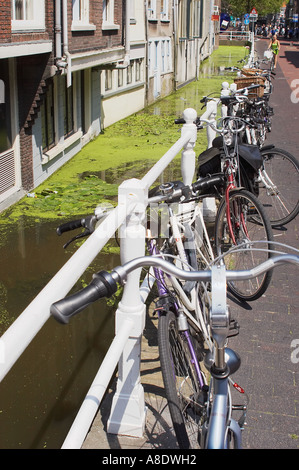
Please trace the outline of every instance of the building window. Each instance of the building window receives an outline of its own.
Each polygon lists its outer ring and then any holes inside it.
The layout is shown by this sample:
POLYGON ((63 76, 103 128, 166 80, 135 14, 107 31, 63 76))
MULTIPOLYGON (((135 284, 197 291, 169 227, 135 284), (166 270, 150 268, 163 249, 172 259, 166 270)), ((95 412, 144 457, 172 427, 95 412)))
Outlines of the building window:
POLYGON ((161 21, 169 21, 169 0, 162 0, 161 3, 161 21))
POLYGON ((111 90, 112 88, 112 70, 106 70, 105 73, 105 91, 111 90))
POLYGON ((195 37, 201 37, 202 25, 202 10, 203 6, 202 4, 202 0, 190 0, 186 1, 182 0, 179 0, 179 37, 185 39, 189 39, 195 37))
POLYGON ((8 62, 6 58, 1 62, 0 73, 0 154, 4 152, 12 147, 11 123, 10 104, 9 76, 8 69, 8 62))
POLYGON ((193 22, 193 37, 200 37, 201 35, 201 0, 195 0, 193 3, 193 16, 192 14, 193 22))
POLYGON ((141 60, 139 59, 140 60, 136 60, 135 65, 135 81, 137 82, 141 81, 141 60))
POLYGON ((166 41, 164 40, 162 40, 161 43, 161 71, 162 73, 166 71, 165 56, 165 45, 166 41))
POLYGON ((157 13, 156 0, 149 0, 148 3, 148 19, 151 20, 157 20, 157 13))
POLYGON ((152 76, 157 72, 162 74, 163 73, 169 73, 172 69, 171 38, 163 38, 156 40, 149 40, 149 62, 148 60, 149 65, 148 69, 149 71, 149 75, 152 76))
POLYGON ((71 135, 74 131, 74 124, 73 103, 73 86, 67 87, 67 80, 65 77, 64 99, 64 136, 67 137, 71 135))
POLYGON ((12 0, 12 30, 45 30, 45 0, 12 0))
POLYGON ((47 151, 55 145, 54 109, 54 87, 53 80, 50 80, 47 85, 47 89, 45 97, 41 106, 41 111, 42 133, 42 145, 43 151, 47 151))
POLYGON ((163 65, 162 72, 170 72, 172 69, 171 50, 171 40, 169 39, 165 39, 167 40, 162 40, 162 53, 163 65))
POLYGON ((130 63, 128 67, 127 68, 127 84, 131 84, 132 83, 133 75, 133 70, 134 62, 132 61, 130 61, 130 63))
POLYGON ((31 0, 14 0, 13 4, 14 6, 14 19, 19 20, 33 20, 33 1, 31 0))
POLYGON ((189 2, 186 2, 182 0, 179 0, 179 37, 182 38, 187 38, 187 19, 189 16, 188 12, 190 6, 189 2))
POLYGON ((119 69, 118 72, 118 87, 122 87, 123 85, 123 69, 119 69))
POLYGON ((90 24, 89 15, 89 0, 72 0, 72 30, 89 29, 95 29, 95 26, 90 24))
POLYGON ((136 20, 135 5, 135 0, 129 0, 129 4, 130 4, 129 8, 130 16, 130 23, 132 24, 136 24, 136 20))
POLYGON ((119 29, 119 25, 114 24, 114 0, 103 0, 103 18, 102 29, 119 29))

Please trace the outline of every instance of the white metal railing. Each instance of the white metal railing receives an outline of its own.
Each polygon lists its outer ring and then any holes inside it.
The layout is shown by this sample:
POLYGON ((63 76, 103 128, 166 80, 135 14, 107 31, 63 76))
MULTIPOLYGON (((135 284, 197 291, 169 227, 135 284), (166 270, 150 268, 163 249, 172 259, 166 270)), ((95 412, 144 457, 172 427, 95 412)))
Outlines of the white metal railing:
POLYGON ((251 32, 249 31, 235 31, 232 30, 228 31, 224 31, 220 32, 219 39, 222 40, 231 40, 229 41, 236 40, 242 40, 249 41, 250 39, 251 32))
MULTIPOLYGON (((149 188, 182 148, 181 165, 182 176, 185 184, 191 184, 194 176, 196 155, 194 151, 197 135, 197 129, 194 123, 198 113, 190 107, 183 114, 186 123, 182 127, 181 136, 178 140, 150 170, 141 180, 133 179, 125 181, 120 185, 118 195, 118 205, 97 228, 8 329, 0 339, 0 382, 3 379, 48 319, 50 315, 50 307, 52 303, 66 296, 71 289, 117 229, 120 229, 121 263, 145 254, 145 235, 144 220, 149 188)), ((118 379, 108 424, 108 433, 123 434, 134 436, 142 436, 145 422, 145 406, 143 390, 140 381, 140 352, 141 340, 145 323, 145 301, 151 287, 144 282, 140 289, 140 270, 136 271, 128 276, 121 301, 116 312, 116 330, 115 337, 90 388, 74 422, 63 444, 62 448, 80 448, 83 442, 103 397, 104 393, 118 363, 118 379)))

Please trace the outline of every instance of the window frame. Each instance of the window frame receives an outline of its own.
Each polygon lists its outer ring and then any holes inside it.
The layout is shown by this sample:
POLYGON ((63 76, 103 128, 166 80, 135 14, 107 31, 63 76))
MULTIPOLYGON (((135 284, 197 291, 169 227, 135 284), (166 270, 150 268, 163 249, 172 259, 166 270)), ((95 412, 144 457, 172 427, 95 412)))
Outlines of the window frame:
POLYGON ((149 0, 148 3, 148 21, 157 21, 157 0, 149 0))
POLYGON ((12 31, 33 31, 40 30, 45 31, 45 0, 19 0, 17 1, 21 1, 23 6, 25 1, 31 1, 32 5, 33 19, 16 19, 16 4, 15 4, 17 0, 13 0, 12 3, 12 18, 11 23, 12 31))
POLYGON ((105 72, 105 92, 112 90, 113 86, 113 71, 110 69, 106 69, 105 72))
POLYGON ((41 105, 41 119, 42 141, 42 149, 43 153, 45 153, 56 145, 55 130, 55 101, 54 82, 51 78, 47 86, 47 91, 43 101, 41 105), (51 127, 49 124, 49 116, 51 121, 51 127))
POLYGON ((118 88, 122 88, 124 85, 124 69, 118 69, 118 78, 117 76, 118 84, 118 88))
POLYGON ((169 16, 169 0, 161 0, 161 11, 160 15, 161 17, 161 21, 168 22, 170 21, 169 16))
POLYGON ((90 4, 89 0, 72 0, 72 31, 83 30, 95 30, 96 26, 90 23, 90 10, 89 6, 90 4))
POLYGON ((67 77, 65 77, 64 100, 63 106, 64 118, 64 138, 68 138, 70 136, 75 133, 74 124, 74 105, 73 90, 73 86, 67 87, 67 77))
POLYGON ((120 26, 115 24, 114 21, 114 0, 103 0, 102 6, 103 6, 102 28, 102 30, 120 29, 120 26))
POLYGON ((126 76, 126 83, 127 85, 131 85, 133 83, 133 79, 134 75, 133 76, 134 66, 134 60, 130 60, 130 64, 128 66, 126 70, 127 71, 126 76))

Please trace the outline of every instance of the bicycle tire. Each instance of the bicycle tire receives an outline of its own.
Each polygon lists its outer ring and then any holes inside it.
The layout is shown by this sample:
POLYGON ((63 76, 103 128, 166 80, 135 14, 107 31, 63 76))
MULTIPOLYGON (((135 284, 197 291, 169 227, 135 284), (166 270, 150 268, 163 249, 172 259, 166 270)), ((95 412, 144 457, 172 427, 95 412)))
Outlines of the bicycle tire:
POLYGON ((261 153, 263 157, 263 165, 266 173, 273 183, 273 187, 272 191, 266 188, 262 181, 259 182, 259 199, 263 205, 269 217, 272 227, 285 225, 294 219, 299 214, 299 198, 298 194, 299 178, 299 164, 296 158, 288 152, 282 149, 276 147, 271 149, 261 149, 261 153))
MULTIPOLYGON (((203 394, 197 375, 190 351, 185 333, 178 331, 176 315, 171 311, 168 311, 160 316, 158 326, 158 342, 161 368, 164 384, 165 392, 174 429, 178 444, 181 449, 199 448, 199 435, 201 419, 205 409, 204 403, 200 404, 200 398, 203 394)), ((196 346, 194 337, 190 335, 190 341, 196 346)), ((198 347, 203 348, 203 344, 197 344, 198 347)))
MULTIPOLYGON (((274 250, 272 243, 273 239, 272 227, 262 205, 256 197, 248 191, 243 189, 231 190, 229 197, 230 214, 235 240, 233 240, 229 229, 226 214, 226 201, 224 197, 220 202, 216 217, 215 228, 215 247, 218 256, 226 253, 230 248, 238 246, 245 243, 244 250, 237 252, 232 252, 228 256, 224 256, 224 263, 230 269, 237 270, 250 269, 272 256, 272 252, 260 251, 263 249, 274 250), (264 242, 256 246, 252 250, 251 242, 258 242, 256 241, 264 242), (248 247, 246 250, 246 243, 248 247)), ((270 283, 272 276, 272 270, 267 273, 248 281, 228 282, 228 290, 234 294, 239 300, 251 301, 256 300, 264 294, 270 283)))

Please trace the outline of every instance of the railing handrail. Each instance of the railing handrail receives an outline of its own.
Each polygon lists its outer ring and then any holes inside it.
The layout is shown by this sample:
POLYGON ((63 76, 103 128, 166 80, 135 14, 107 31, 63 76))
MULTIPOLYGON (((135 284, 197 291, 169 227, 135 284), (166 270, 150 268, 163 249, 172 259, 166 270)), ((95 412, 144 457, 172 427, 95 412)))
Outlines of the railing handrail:
POLYGON ((50 308, 51 304, 68 293, 80 277, 88 267, 107 242, 114 234, 124 220, 127 214, 127 208, 123 205, 118 205, 107 217, 104 224, 100 225, 86 241, 72 256, 20 315, 2 336, 0 340, 0 381, 4 380, 3 379, 33 339, 43 326, 50 316, 50 308))
POLYGON ((220 35, 235 35, 237 36, 246 34, 250 34, 250 31, 247 30, 243 31, 229 30, 225 30, 227 31, 220 31, 220 35))
MULTIPOLYGON (((143 211, 139 206, 146 202, 149 188, 183 147, 181 166, 183 180, 185 184, 191 184, 195 169, 195 154, 194 149, 197 133, 195 122, 197 115, 195 110, 189 108, 183 112, 185 121, 181 131, 181 136, 141 180, 128 180, 120 185, 117 206, 96 229, 85 242, 72 256, 7 330, 0 339, 0 382, 3 379, 18 359, 49 318, 51 304, 60 298, 65 297, 107 242, 120 227, 124 227, 128 224, 128 230, 140 229, 141 225, 134 217, 128 223, 129 217, 143 211)), ((113 373, 116 364, 124 350, 126 342, 130 336, 135 340, 143 331, 143 319, 138 318, 137 327, 135 320, 142 311, 138 305, 135 312, 134 299, 144 303, 151 286, 144 283, 139 291, 139 284, 140 272, 133 280, 132 272, 132 280, 127 282, 122 299, 123 305, 118 309, 120 314, 125 313, 123 322, 119 314, 117 331, 113 341, 94 381, 63 445, 64 448, 79 448, 82 444, 113 373), (132 296, 127 295, 130 282, 135 290, 132 296), (133 315, 133 322, 129 315, 133 315)), ((124 258, 134 255, 136 247, 127 245, 129 254, 121 253, 124 258)), ((146 245, 144 236, 139 246, 146 245)), ((126 252, 126 239, 123 243, 126 252)))

